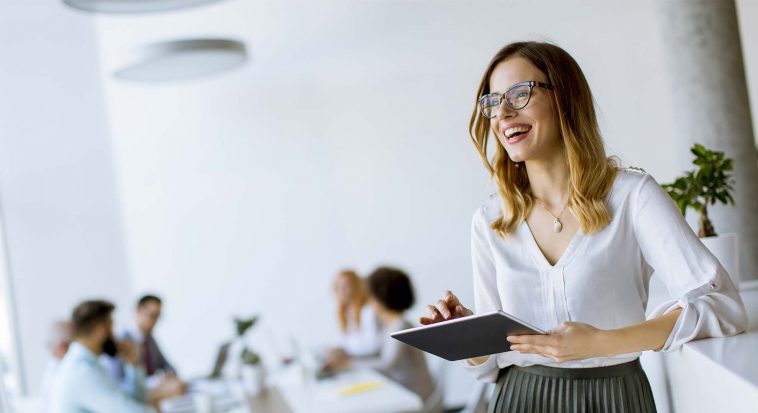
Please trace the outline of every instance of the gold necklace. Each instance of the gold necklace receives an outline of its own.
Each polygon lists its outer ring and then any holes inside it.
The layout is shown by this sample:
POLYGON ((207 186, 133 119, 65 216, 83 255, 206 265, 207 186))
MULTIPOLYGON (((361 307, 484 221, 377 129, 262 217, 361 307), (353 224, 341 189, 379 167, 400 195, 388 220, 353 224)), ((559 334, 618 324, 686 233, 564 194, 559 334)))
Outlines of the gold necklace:
POLYGON ((568 202, 568 198, 564 204, 561 210, 557 216, 552 214, 552 213, 547 207, 542 200, 536 197, 534 198, 553 219, 553 228, 556 233, 560 233, 563 227, 561 222, 559 218, 562 214, 566 207, 568 202))

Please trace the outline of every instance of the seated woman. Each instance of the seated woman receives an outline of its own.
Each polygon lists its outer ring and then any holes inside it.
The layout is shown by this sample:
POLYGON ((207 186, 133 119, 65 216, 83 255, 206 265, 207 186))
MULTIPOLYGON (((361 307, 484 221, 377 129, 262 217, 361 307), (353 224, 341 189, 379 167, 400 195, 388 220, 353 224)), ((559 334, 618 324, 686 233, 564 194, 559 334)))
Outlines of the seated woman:
POLYGON ((410 279, 405 273, 398 269, 386 267, 379 267, 368 278, 369 301, 377 315, 383 329, 383 342, 378 358, 352 361, 352 366, 373 367, 393 380, 419 395, 422 399, 427 400, 434 390, 434 382, 428 369, 424 354, 419 350, 390 337, 389 333, 413 327, 410 323, 403 318, 403 313, 414 304, 414 294, 410 279))
POLYGON ((338 274, 335 281, 334 290, 339 302, 339 309, 338 313, 341 331, 340 346, 348 356, 355 357, 373 356, 377 354, 381 345, 381 331, 376 314, 371 306, 367 305, 368 297, 364 281, 353 270, 344 270, 338 274))
POLYGON ((377 355, 382 344, 381 327, 372 306, 367 305, 368 297, 364 281, 353 270, 343 270, 337 274, 334 283, 334 291, 338 301, 338 316, 341 332, 337 348, 331 350, 325 362, 325 370, 329 370, 345 362, 352 357, 371 357, 377 355))

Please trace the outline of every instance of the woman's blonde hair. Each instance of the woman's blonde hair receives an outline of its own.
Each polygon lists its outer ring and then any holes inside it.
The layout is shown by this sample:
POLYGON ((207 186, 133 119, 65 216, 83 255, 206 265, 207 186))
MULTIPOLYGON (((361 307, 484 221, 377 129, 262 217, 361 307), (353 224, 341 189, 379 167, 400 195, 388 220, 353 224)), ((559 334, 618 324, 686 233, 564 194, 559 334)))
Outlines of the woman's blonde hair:
POLYGON ((577 62, 564 50, 553 44, 538 42, 517 42, 504 46, 491 60, 480 82, 469 126, 469 133, 487 169, 495 181, 503 206, 502 214, 491 224, 492 229, 503 238, 514 232, 527 216, 533 205, 533 200, 526 168, 518 165, 510 159, 504 147, 497 141, 495 155, 490 163, 487 152, 487 145, 491 129, 490 119, 479 114, 477 98, 490 92, 489 83, 492 72, 498 64, 513 56, 527 59, 547 77, 547 82, 553 86, 552 101, 554 111, 557 115, 570 173, 570 183, 568 204, 579 222, 581 231, 586 234, 597 232, 607 225, 611 218, 605 202, 619 168, 616 158, 606 156, 596 117, 593 98, 587 81, 577 62))
POLYGON ((347 303, 339 302, 338 315, 341 331, 346 332, 349 325, 349 317, 352 316, 356 328, 360 327, 361 317, 361 311, 368 299, 365 283, 355 271, 351 270, 340 271, 335 279, 335 287, 340 278, 344 278, 351 285, 352 294, 347 303), (352 314, 349 313, 352 309, 352 314))

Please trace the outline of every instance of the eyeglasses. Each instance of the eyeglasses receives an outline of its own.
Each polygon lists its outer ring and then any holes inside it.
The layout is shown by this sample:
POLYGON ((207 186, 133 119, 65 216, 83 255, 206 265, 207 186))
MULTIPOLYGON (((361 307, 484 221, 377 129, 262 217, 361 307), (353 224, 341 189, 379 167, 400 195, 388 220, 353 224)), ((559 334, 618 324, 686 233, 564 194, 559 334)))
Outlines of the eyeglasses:
POLYGON ((533 87, 542 87, 548 90, 552 90, 553 86, 549 84, 535 81, 525 81, 513 85, 504 93, 493 92, 480 97, 478 101, 481 114, 487 118, 493 118, 497 116, 497 111, 504 100, 507 106, 512 110, 518 110, 524 108, 530 100, 533 87))

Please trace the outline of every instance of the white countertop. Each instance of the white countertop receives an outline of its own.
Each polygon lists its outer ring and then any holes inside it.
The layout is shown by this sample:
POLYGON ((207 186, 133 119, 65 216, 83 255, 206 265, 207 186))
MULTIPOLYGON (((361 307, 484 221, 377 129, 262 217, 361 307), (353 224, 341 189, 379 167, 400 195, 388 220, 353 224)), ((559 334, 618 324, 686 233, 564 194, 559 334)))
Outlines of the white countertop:
POLYGON ((682 352, 694 356, 704 358, 714 363, 743 380, 758 390, 758 281, 742 281, 741 286, 741 295, 747 310, 749 323, 747 332, 736 336, 724 338, 710 338, 693 341, 684 345, 682 352))
MULTIPOLYGON (((740 294, 746 307, 748 318, 747 332, 732 337, 710 338, 694 340, 683 345, 681 351, 665 352, 644 352, 641 358, 645 369, 648 374, 656 401, 657 410, 661 413, 708 413, 726 411, 733 413, 755 413, 758 405, 758 345, 758 280, 749 282, 745 281, 740 283, 740 294)), ((652 277, 648 310, 670 298, 664 285, 652 277)))

